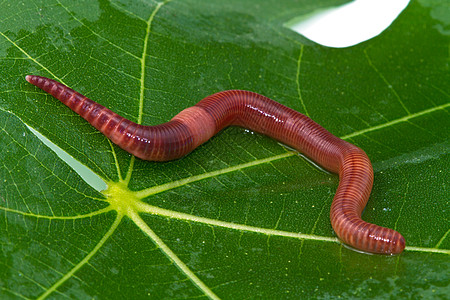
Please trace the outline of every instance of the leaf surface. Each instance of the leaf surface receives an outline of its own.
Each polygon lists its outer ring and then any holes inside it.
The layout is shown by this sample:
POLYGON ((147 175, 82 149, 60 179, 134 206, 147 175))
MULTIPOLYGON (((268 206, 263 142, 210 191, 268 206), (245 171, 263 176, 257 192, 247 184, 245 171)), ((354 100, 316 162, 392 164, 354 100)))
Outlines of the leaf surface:
POLYGON ((413 1, 384 34, 352 48, 332 49, 317 45, 282 25, 291 19, 343 2, 335 0, 309 1, 95 1, 29 1, 1 2, 0 23, 0 295, 4 298, 205 298, 306 298, 445 297, 449 290, 448 188, 449 142, 449 18, 443 1, 413 1), (367 221, 398 230, 404 235, 408 246, 401 256, 389 257, 355 252, 339 243, 330 225, 329 210, 338 182, 337 176, 321 170, 297 153, 264 136, 239 128, 225 129, 185 158, 167 163, 142 162, 119 149, 72 111, 23 79, 28 73, 56 79, 129 119, 147 125, 160 124, 210 94, 226 89, 243 89, 258 92, 307 115, 338 136, 364 149, 373 162, 375 177, 374 189, 362 217, 367 221), (108 189, 99 191, 32 133, 37 131, 105 182, 108 189))

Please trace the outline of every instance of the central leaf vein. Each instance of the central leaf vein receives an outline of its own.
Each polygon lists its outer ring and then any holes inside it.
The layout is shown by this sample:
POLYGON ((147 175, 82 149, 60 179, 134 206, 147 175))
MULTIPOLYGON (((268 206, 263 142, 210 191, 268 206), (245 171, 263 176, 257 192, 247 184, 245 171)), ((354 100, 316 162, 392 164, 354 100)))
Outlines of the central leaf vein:
MULTIPOLYGON (((142 51, 142 55, 140 59, 141 70, 140 71, 141 75, 140 80, 139 108, 137 123, 140 124, 142 123, 145 92, 145 87, 146 65, 149 39, 151 32, 152 28, 152 24, 155 16, 162 6, 171 1, 169 0, 162 2, 158 2, 155 8, 147 21, 147 25, 146 30, 142 51)), ((136 157, 132 156, 130 164, 125 180, 126 182, 130 181, 134 165, 135 158, 136 157)))

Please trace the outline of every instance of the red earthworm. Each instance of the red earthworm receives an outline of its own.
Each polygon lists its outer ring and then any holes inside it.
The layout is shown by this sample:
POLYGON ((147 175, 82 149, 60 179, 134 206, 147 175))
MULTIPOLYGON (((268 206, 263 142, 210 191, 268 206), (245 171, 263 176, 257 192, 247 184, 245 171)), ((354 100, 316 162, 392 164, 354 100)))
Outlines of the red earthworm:
POLYGON ((298 150, 329 171, 339 174, 340 182, 331 206, 330 217, 332 226, 339 238, 350 246, 366 252, 386 254, 394 254, 401 253, 406 245, 402 235, 394 230, 365 222, 360 218, 368 199, 373 185, 373 170, 369 159, 363 150, 333 135, 306 116, 266 97, 249 91, 233 90, 220 92, 207 97, 195 105, 182 111, 166 123, 155 126, 144 126, 128 120, 60 83, 44 77, 29 75, 25 79, 32 84, 49 93, 69 107, 124 150, 144 160, 165 161, 179 158, 189 153, 225 127, 232 125, 244 127, 269 136, 298 150))

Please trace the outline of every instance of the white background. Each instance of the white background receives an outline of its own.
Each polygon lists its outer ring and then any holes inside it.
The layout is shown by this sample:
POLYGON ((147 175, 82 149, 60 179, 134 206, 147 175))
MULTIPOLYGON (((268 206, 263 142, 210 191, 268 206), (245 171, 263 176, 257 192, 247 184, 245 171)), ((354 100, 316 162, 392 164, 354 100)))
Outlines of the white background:
POLYGON ((314 42, 331 47, 346 47, 354 45, 369 39, 379 34, 390 25, 407 5, 410 0, 356 0, 343 6, 325 11, 306 20, 291 26, 291 29, 298 32, 314 42))

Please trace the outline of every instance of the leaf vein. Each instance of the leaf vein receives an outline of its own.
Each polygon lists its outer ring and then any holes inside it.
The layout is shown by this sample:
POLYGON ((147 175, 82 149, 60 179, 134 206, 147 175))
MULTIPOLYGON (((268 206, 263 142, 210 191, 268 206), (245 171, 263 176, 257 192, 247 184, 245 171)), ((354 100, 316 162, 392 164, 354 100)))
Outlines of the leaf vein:
MULTIPOLYGON (((67 11, 68 14, 73 17, 75 21, 76 21, 80 24, 85 28, 90 31, 93 35, 105 41, 114 47, 118 49, 136 59, 140 59, 137 56, 132 53, 121 47, 115 43, 102 36, 85 24, 79 19, 64 5, 58 0, 57 0, 58 4, 67 11)), ((72 2, 75 3, 77 2, 72 2)))
POLYGON ((212 299, 220 299, 215 294, 201 279, 197 277, 191 269, 170 249, 163 241, 142 219, 134 210, 130 210, 127 214, 139 228, 157 244, 161 250, 180 270, 182 272, 206 295, 212 299))
POLYGON ((403 101, 394 88, 389 82, 387 79, 378 69, 373 63, 369 56, 367 52, 367 49, 364 49, 364 55, 365 55, 369 65, 382 80, 386 85, 388 89, 392 90, 393 93, 397 100, 408 115, 410 115, 410 112, 403 102, 403 101))
POLYGON ((89 261, 99 250, 109 238, 115 231, 121 222, 123 215, 118 214, 114 222, 111 227, 106 233, 92 250, 76 265, 67 273, 63 276, 42 294, 38 298, 38 300, 44 299, 57 290, 57 288, 73 276, 80 269, 85 265, 89 263, 89 261))
POLYGON ((297 68, 296 79, 297 91, 298 97, 304 110, 304 114, 309 117, 309 114, 302 97, 300 81, 301 68, 301 64, 303 53, 304 47, 303 43, 302 45, 301 43, 299 56, 297 62, 297 68))

